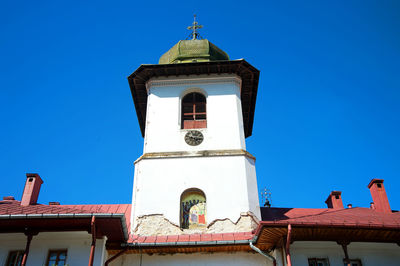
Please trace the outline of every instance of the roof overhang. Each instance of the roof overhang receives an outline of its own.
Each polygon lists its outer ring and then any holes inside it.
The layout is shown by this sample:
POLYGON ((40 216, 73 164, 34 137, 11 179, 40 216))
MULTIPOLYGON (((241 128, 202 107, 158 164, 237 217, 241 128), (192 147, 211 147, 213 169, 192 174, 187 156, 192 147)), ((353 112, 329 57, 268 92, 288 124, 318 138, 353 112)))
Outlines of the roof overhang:
MULTIPOLYGON (((305 224, 291 224, 291 241, 329 241, 342 242, 371 242, 394 243, 399 243, 400 235, 400 228, 397 226, 367 226, 354 224, 352 225, 331 225, 327 224, 323 225, 305 224)), ((266 250, 281 246, 284 238, 286 238, 288 231, 288 223, 268 223, 262 222, 256 234, 258 235, 256 245, 266 250)))
MULTIPOLYGON (((173 245, 164 245, 166 244, 159 245, 151 244, 147 245, 125 246, 128 250, 127 253, 134 254, 142 253, 153 254, 163 254, 184 253, 207 252, 228 252, 247 251, 251 251, 248 240, 246 243, 233 243, 233 240, 232 243, 217 244, 213 243, 212 244, 190 243, 191 242, 173 245)), ((118 249, 108 249, 109 254, 114 254, 118 252, 118 249)))
POLYGON ((150 254, 157 253, 163 254, 168 253, 182 253, 205 252, 223 252, 246 251, 251 251, 250 242, 254 242, 255 238, 253 232, 238 232, 234 233, 212 233, 194 234, 172 235, 145 236, 131 235, 129 240, 121 245, 116 245, 116 243, 107 244, 107 249, 110 254, 114 254, 123 250, 128 253, 146 253, 150 254))
POLYGON ((98 213, 94 214, 88 213, 89 214, 82 213, 84 214, 28 214, 6 215, 0 215, 0 233, 5 233, 50 232, 75 231, 91 231, 91 220, 94 215, 96 218, 96 236, 99 237, 107 236, 107 239, 111 242, 125 242, 128 237, 128 233, 124 214, 104 214, 98 213))
POLYGON ((147 104, 147 97, 146 82, 155 77, 164 77, 186 75, 219 74, 235 74, 240 77, 242 81, 241 94, 241 100, 245 137, 251 136, 252 132, 259 77, 259 71, 243 59, 238 60, 218 61, 171 64, 142 65, 133 73, 128 78, 130 87, 140 127, 143 137, 145 133, 146 112, 147 104))
POLYGON ((122 249, 127 249, 126 253, 131 254, 145 253, 150 254, 163 254, 184 253, 207 252, 227 252, 248 251, 252 251, 249 243, 254 240, 250 239, 246 240, 218 241, 205 241, 189 242, 153 243, 129 243, 118 246, 114 244, 108 244, 107 249, 110 254, 114 254, 118 253, 122 249))

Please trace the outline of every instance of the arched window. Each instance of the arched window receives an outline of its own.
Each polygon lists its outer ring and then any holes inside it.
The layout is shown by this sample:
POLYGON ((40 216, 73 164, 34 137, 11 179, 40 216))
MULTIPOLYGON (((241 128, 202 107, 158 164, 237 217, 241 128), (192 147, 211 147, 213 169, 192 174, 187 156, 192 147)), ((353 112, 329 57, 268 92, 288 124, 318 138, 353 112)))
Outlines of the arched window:
POLYGON ((206 226, 206 199, 205 195, 201 190, 194 188, 186 190, 182 193, 180 202, 181 202, 180 212, 181 228, 184 229, 191 229, 202 228, 206 226))
POLYGON ((181 120, 182 129, 186 129, 205 128, 207 127, 206 118, 206 100, 205 96, 200 93, 194 92, 190 93, 183 97, 182 102, 182 109, 181 107, 182 114, 182 122, 181 120))

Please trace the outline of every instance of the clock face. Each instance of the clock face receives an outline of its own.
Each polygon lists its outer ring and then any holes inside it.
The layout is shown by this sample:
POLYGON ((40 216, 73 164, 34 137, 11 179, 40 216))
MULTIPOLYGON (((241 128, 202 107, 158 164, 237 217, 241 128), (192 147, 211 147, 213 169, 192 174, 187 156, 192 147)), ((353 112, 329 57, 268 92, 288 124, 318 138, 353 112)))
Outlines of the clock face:
POLYGON ((201 144, 204 138, 203 134, 199 131, 195 130, 190 130, 192 131, 188 131, 185 136, 185 141, 188 145, 195 146, 201 144))

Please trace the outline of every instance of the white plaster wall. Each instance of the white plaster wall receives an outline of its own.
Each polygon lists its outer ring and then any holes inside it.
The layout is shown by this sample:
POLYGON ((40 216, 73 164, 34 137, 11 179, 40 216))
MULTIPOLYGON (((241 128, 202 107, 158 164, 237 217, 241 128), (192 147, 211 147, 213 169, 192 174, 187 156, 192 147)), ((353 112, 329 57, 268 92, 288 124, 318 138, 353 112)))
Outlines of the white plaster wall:
MULTIPOLYGON (((151 79, 147 84, 148 95, 146 129, 144 148, 144 153, 209 150, 217 150, 246 149, 245 142, 240 95, 241 80, 237 75, 225 75, 213 76, 209 75, 151 79), (207 128, 199 129, 204 135, 204 140, 198 147, 185 144, 184 137, 187 131, 181 129, 181 100, 188 92, 201 92, 206 96, 207 106, 207 128)), ((133 229, 136 225, 136 217, 152 214, 162 214, 173 223, 179 226, 180 196, 184 190, 195 187, 204 191, 207 199, 207 224, 216 219, 229 218, 233 223, 237 221, 242 213, 251 211, 260 219, 257 183, 254 162, 244 156, 206 157, 158 159, 146 159, 136 163, 133 194, 133 209, 132 213, 133 229)))
POLYGON ((148 96, 146 122, 146 130, 144 148, 144 153, 155 152, 227 149, 245 149, 245 143, 242 114, 240 95, 240 79, 235 75, 223 75, 215 77, 208 76, 167 79, 152 79, 148 86, 148 96), (184 136, 188 130, 181 130, 181 99, 188 93, 194 91, 201 92, 206 96, 207 108, 207 128, 199 129, 204 135, 204 142, 197 146, 190 146, 185 143, 184 136))
MULTIPOLYGON (((375 266, 379 265, 392 266, 400 266, 400 248, 397 244, 383 243, 368 243, 352 242, 348 247, 348 251, 350 259, 361 259, 362 265, 365 266, 375 266)), ((308 258, 328 258, 329 260, 330 266, 343 266, 344 253, 342 247, 335 242, 308 242, 302 241, 300 242, 294 242, 291 246, 291 254, 293 266, 308 266, 308 258)))
POLYGON ((255 161, 251 159, 246 157, 245 159, 246 175, 247 189, 249 209, 252 213, 256 215, 259 220, 261 220, 260 208, 258 194, 257 178, 256 176, 255 161))
MULTIPOLYGON (((55 232, 47 233, 40 233, 36 236, 33 237, 27 262, 27 266, 38 266, 45 265, 49 250, 60 249, 67 249, 67 263, 69 266, 80 265, 87 265, 89 260, 91 243, 91 235, 86 232, 55 232)), ((0 234, 0 265, 5 265, 9 251, 18 250, 24 250, 26 245, 26 236, 21 233, 16 233, 12 234, 0 234)), ((105 240, 101 239, 97 239, 95 252, 94 265, 104 265, 105 252, 105 240)))
POLYGON ((137 254, 132 254, 124 255, 111 264, 114 266, 125 266, 144 265, 148 266, 153 265, 206 265, 212 266, 213 265, 217 266, 224 265, 250 266, 254 265, 273 265, 271 261, 257 253, 243 252, 237 252, 233 253, 202 253, 184 254, 162 255, 152 255, 150 256, 145 254, 141 256, 137 254))
POLYGON ((272 255, 270 252, 270 256, 271 254, 276 260, 276 265, 279 266, 285 266, 285 256, 284 252, 282 248, 278 248, 280 249, 275 249, 272 253, 272 255))
POLYGON ((251 211, 260 219, 260 208, 258 199, 256 175, 254 165, 251 160, 244 156, 222 156, 220 157, 197 157, 185 158, 151 159, 142 160, 136 164, 133 199, 133 205, 134 211, 132 213, 134 224, 132 230, 136 225, 136 217, 144 215, 155 214, 162 214, 173 223, 179 226, 180 204, 180 196, 187 188, 197 188, 202 190, 206 194, 207 208, 207 224, 216 219, 221 219, 228 218, 235 223, 239 218, 241 213, 251 211))

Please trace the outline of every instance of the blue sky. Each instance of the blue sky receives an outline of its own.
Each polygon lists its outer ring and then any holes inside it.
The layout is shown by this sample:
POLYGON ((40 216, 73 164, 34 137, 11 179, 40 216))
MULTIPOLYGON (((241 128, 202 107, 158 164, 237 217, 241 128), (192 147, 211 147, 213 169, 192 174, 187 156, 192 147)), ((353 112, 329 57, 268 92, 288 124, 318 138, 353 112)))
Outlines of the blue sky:
POLYGON ((228 53, 232 59, 243 58, 261 71, 253 133, 247 140, 247 150, 257 157, 256 166, 259 188, 267 187, 272 193, 272 206, 289 207, 325 207, 324 202, 331 190, 342 190, 344 204, 367 207, 372 199, 366 186, 371 178, 383 178, 392 208, 400 210, 400 195, 396 193, 400 184, 400 32, 400 1, 204 1, 1 1, 0 6, 0 165, 2 178, 0 197, 12 195, 20 199, 25 181, 25 172, 38 172, 44 180, 39 202, 59 201, 63 204, 130 203, 133 182, 133 163, 142 153, 142 139, 126 77, 142 64, 157 63, 159 57, 177 42, 188 37, 187 26, 191 24, 193 14, 197 13, 199 22, 204 25, 201 34, 228 53))

